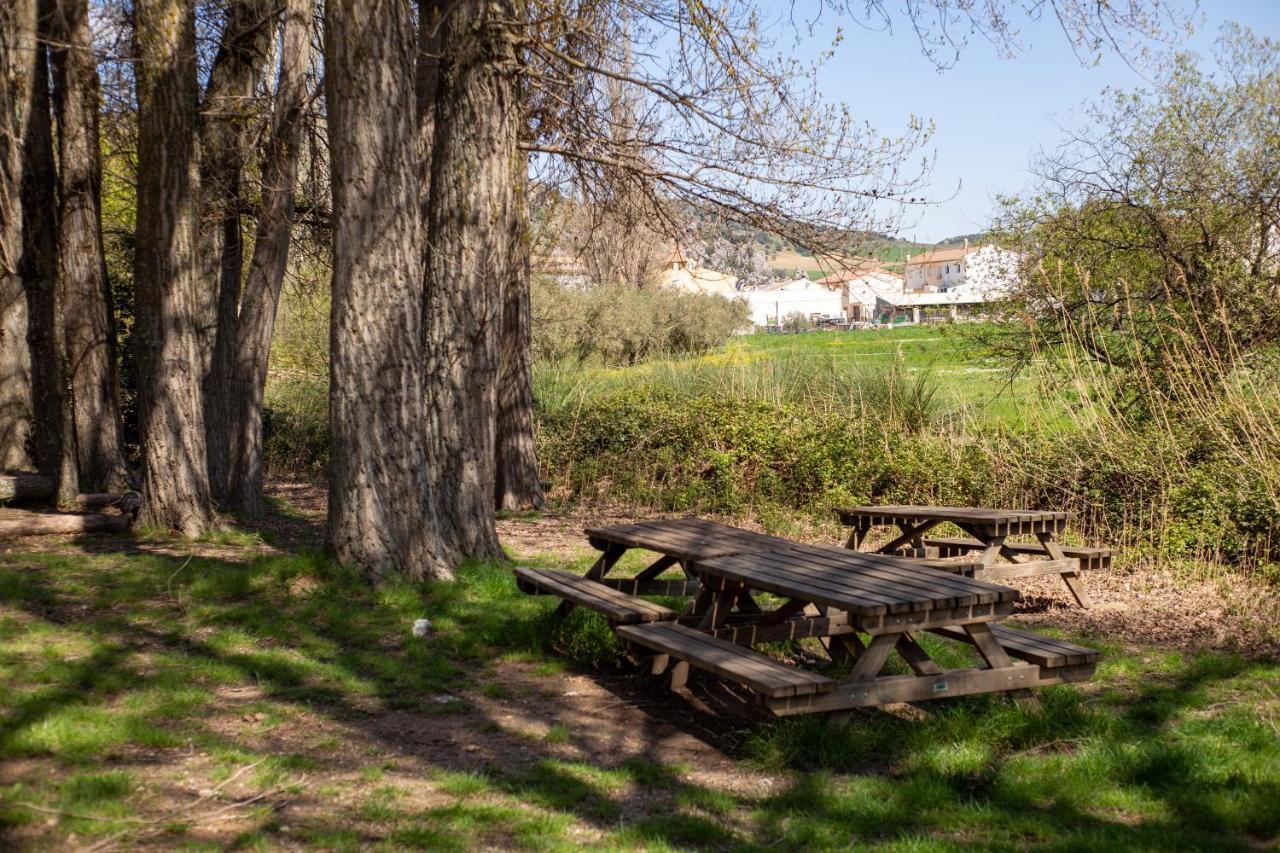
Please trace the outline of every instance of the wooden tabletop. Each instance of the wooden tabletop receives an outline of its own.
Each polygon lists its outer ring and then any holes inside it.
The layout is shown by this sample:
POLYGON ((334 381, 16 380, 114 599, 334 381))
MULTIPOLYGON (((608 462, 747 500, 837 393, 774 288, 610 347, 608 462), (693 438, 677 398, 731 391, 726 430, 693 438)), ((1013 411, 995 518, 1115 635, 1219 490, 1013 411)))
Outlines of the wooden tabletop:
POLYGON ((890 525, 905 521, 914 522, 931 520, 994 528, 1007 528, 1021 532, 1035 532, 1039 530, 1060 531, 1067 523, 1070 513, 1063 511, 1018 510, 990 508, 907 505, 890 506, 859 506, 837 510, 843 524, 890 525))
POLYGON ((787 550, 757 551, 695 560, 693 572, 724 578, 754 589, 835 608, 862 616, 928 611, 1016 601, 1018 593, 1012 588, 928 568, 908 559, 853 551, 837 547, 792 544, 787 550))
POLYGON ((586 528, 585 532, 594 547, 602 549, 609 543, 655 551, 682 560, 696 560, 748 551, 766 551, 795 547, 789 540, 693 517, 662 519, 623 525, 586 528))

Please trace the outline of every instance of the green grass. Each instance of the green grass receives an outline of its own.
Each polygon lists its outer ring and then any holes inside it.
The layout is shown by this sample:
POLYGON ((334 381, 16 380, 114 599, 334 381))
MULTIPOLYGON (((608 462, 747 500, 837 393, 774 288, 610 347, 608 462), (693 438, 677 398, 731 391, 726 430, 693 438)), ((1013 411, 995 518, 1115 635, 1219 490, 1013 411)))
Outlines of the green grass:
MULTIPOLYGON (((209 836, 201 816, 230 803, 238 819, 216 843, 236 847, 398 848, 825 849, 855 845, 883 849, 1257 849, 1280 836, 1280 746, 1276 726, 1280 665, 1225 655, 1118 648, 1099 636, 1078 639, 1103 646, 1105 657, 1094 682, 1039 691, 1046 713, 1028 716, 1000 697, 976 697, 929 705, 920 720, 868 711, 840 730, 811 717, 756 725, 712 721, 746 778, 768 777, 770 785, 707 785, 687 766, 668 765, 622 750, 595 760, 563 757, 581 732, 552 718, 546 738, 520 741, 531 760, 506 764, 500 754, 477 767, 420 757, 415 744, 441 719, 496 732, 465 696, 517 703, 494 669, 504 660, 540 671, 553 691, 563 668, 633 672, 600 619, 580 612, 559 627, 548 619, 552 601, 520 595, 506 566, 466 565, 455 584, 398 584, 375 590, 313 553, 235 561, 174 557, 87 553, 9 555, 0 564, 0 767, 0 834, 19 846, 62 847, 108 839, 176 848, 209 836), (436 626, 428 639, 411 638, 409 625, 426 613, 436 626), (237 695, 248 695, 229 724, 218 716, 237 695), (441 694, 462 696, 461 707, 441 706, 441 694)), ((931 644, 945 664, 964 654, 931 644)))

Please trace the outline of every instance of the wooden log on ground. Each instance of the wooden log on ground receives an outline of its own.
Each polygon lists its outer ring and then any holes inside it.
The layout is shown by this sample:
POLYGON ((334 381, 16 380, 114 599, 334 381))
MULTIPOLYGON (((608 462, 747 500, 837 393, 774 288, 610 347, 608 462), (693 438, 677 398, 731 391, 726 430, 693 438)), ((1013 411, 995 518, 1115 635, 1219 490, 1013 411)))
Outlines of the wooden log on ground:
POLYGON ((135 492, 126 493, 86 493, 78 495, 76 499, 76 506, 83 510, 114 508, 125 514, 136 516, 141 508, 141 496, 135 492))
POLYGON ((17 502, 41 500, 48 500, 53 494, 53 484, 50 479, 41 475, 32 473, 14 473, 12 474, 0 474, 0 502, 17 502))
POLYGON ((19 518, 0 518, 0 539, 23 536, 92 533, 115 533, 128 531, 133 522, 133 516, 126 514, 87 514, 31 513, 19 518))

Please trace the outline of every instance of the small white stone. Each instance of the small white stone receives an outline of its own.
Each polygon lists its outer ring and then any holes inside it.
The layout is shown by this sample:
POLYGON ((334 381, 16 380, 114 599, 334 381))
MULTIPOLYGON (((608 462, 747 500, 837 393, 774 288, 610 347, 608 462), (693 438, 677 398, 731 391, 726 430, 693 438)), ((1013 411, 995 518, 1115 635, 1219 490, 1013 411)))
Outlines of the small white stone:
POLYGON ((431 626, 430 620, 423 618, 414 621, 412 632, 413 636, 418 637, 426 637, 431 626))

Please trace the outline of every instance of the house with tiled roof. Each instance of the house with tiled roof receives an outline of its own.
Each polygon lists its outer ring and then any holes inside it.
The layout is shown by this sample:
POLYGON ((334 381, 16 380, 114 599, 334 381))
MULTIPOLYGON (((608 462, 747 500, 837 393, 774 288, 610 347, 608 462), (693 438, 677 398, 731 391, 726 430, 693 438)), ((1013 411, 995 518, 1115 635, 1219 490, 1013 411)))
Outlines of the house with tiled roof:
POLYGON ((699 266, 688 260, 677 245, 671 254, 663 261, 659 276, 661 286, 686 292, 719 295, 731 298, 738 296, 738 277, 699 266))
POLYGON ((927 290, 938 291, 947 290, 965 283, 967 270, 967 260, 970 255, 977 251, 979 247, 970 247, 966 241, 965 246, 932 250, 906 259, 904 270, 905 288, 910 291, 922 291, 927 290))

